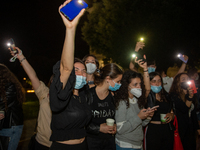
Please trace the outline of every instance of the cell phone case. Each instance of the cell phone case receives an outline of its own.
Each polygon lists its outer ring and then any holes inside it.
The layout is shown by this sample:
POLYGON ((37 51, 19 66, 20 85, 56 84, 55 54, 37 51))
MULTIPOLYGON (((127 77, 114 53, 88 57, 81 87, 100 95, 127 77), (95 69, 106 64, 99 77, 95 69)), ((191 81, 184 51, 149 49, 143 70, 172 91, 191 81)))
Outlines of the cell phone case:
POLYGON ((88 4, 82 0, 73 0, 70 2, 62 8, 61 7, 60 12, 70 21, 72 21, 79 13, 83 8, 87 8, 88 6, 88 4))
POLYGON ((182 54, 180 57, 177 57, 185 63, 187 63, 188 60, 185 60, 183 56, 182 54))
POLYGON ((189 85, 190 89, 191 87, 194 92, 194 94, 197 93, 196 85, 195 84, 194 80, 190 80, 191 84, 189 85))

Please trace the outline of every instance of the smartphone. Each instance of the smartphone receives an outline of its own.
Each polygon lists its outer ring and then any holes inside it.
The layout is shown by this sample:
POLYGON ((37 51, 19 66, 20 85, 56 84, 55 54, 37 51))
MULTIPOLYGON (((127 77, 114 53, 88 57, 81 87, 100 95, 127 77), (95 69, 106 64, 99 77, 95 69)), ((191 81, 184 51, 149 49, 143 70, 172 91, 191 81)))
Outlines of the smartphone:
POLYGON ((194 92, 194 94, 197 93, 196 85, 195 84, 194 80, 190 80, 187 82, 189 86, 194 92))
POLYGON ((70 21, 72 21, 80 12, 83 8, 87 8, 88 6, 88 4, 82 0, 73 0, 70 2, 62 8, 61 7, 60 12, 70 21))
POLYGON ((177 57, 185 63, 187 63, 188 60, 185 60, 182 54, 178 54, 177 57))
POLYGON ((15 43, 13 39, 11 38, 10 38, 7 43, 7 45, 11 50, 12 51, 15 53, 19 53, 18 52, 15 48, 14 50, 15 44, 15 43))

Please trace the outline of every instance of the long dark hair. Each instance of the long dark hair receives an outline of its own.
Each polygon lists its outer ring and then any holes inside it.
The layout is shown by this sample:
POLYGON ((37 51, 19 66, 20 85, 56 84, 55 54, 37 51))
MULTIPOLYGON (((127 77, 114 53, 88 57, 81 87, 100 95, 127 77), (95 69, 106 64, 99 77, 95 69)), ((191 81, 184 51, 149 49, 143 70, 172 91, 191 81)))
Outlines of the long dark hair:
POLYGON ((130 70, 129 70, 124 73, 122 78, 121 83, 122 84, 120 88, 115 94, 115 97, 116 109, 119 105, 120 101, 125 101, 127 105, 127 109, 128 108, 130 104, 129 103, 129 96, 128 91, 129 83, 130 85, 132 79, 139 78, 140 78, 141 81, 142 95, 138 100, 138 104, 139 108, 144 108, 146 104, 145 92, 146 92, 144 84, 143 78, 141 74, 130 70))
POLYGON ((106 78, 108 76, 112 79, 114 79, 118 77, 118 75, 124 74, 123 73, 123 69, 118 65, 114 63, 111 63, 106 65, 102 68, 101 68, 99 72, 94 74, 94 81, 96 85, 98 85, 102 83, 103 83, 103 82, 106 78))
POLYGON ((181 89, 180 80, 181 75, 185 75, 183 74, 188 75, 185 73, 181 73, 177 75, 176 76, 173 81, 172 85, 170 89, 170 93, 169 91, 170 95, 172 93, 177 94, 179 98, 183 100, 185 102, 186 101, 185 98, 185 94, 182 88, 181 89))
POLYGON ((157 72, 152 72, 149 74, 150 80, 151 81, 155 76, 159 76, 161 80, 161 84, 162 88, 160 92, 158 94, 160 95, 161 99, 162 100, 167 102, 168 100, 166 97, 167 93, 164 88, 163 85, 163 81, 161 75, 157 72))
POLYGON ((23 102, 25 97, 24 94, 25 93, 23 88, 21 84, 16 77, 5 65, 1 64, 0 65, 0 94, 2 99, 5 104, 5 108, 7 109, 7 105, 6 90, 6 85, 9 83, 13 83, 15 85, 17 93, 17 100, 21 103, 23 102))
POLYGON ((82 60, 85 64, 85 60, 86 61, 88 57, 93 57, 95 59, 97 70, 99 67, 99 62, 95 55, 89 54, 87 55, 85 55, 82 60))

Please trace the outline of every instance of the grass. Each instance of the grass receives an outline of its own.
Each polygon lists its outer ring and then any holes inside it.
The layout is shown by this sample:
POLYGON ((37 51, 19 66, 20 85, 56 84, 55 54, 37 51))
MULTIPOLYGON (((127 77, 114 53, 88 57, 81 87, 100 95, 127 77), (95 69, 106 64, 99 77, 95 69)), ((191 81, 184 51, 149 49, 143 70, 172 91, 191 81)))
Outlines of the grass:
POLYGON ((27 93, 26 96, 26 102, 24 102, 22 108, 23 106, 24 120, 34 119, 37 118, 39 109, 39 103, 38 99, 34 93, 27 93))

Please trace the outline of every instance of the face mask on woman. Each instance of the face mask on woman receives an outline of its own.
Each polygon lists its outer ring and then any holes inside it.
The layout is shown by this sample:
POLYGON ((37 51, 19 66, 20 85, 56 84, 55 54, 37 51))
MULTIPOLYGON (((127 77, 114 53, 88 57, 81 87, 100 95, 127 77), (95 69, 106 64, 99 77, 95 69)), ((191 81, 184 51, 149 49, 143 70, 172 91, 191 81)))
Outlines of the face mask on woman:
POLYGON ((180 85, 182 89, 187 90, 187 88, 190 86, 186 83, 188 82, 181 82, 180 85))
POLYGON ((94 73, 96 69, 96 65, 92 63, 87 63, 86 66, 88 75, 89 74, 93 74, 94 73))
POLYGON ((81 89, 87 82, 86 81, 86 77, 77 75, 76 74, 76 78, 75 87, 73 88, 77 89, 81 89))
POLYGON ((115 84, 113 88, 110 84, 109 82, 109 90, 114 91, 116 91, 120 88, 121 84, 117 83, 116 83, 112 80, 115 84))
POLYGON ((142 94, 142 89, 140 88, 131 88, 130 93, 137 97, 138 99, 142 94))
POLYGON ((155 93, 159 93, 161 91, 162 87, 163 86, 155 86, 151 85, 151 90, 155 93))
POLYGON ((151 67, 148 67, 148 73, 155 72, 155 68, 151 67))

